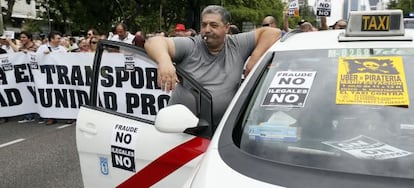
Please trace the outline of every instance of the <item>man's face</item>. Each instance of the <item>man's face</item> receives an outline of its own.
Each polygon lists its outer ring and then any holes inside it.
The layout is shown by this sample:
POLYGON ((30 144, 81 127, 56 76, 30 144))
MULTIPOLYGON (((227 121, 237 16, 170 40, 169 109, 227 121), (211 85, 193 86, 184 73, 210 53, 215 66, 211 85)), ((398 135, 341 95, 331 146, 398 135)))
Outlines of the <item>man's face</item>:
POLYGON ((203 39, 206 35, 207 39, 203 40, 205 41, 208 47, 214 48, 224 44, 224 40, 226 35, 228 32, 230 25, 231 24, 224 24, 220 15, 218 14, 206 14, 202 17, 201 32, 200 32, 203 39))
POLYGON ((21 43, 25 44, 26 43, 29 41, 28 37, 24 34, 20 34, 19 38, 21 42, 21 43))
POLYGON ((51 39, 50 43, 54 46, 58 46, 60 44, 61 40, 61 36, 59 35, 54 35, 51 39))
POLYGON ((344 21, 339 21, 335 24, 334 29, 346 29, 347 25, 348 24, 344 21))
POLYGON ((262 22, 262 27, 271 27, 276 28, 276 23, 272 22, 270 18, 265 18, 262 22))
POLYGON ((118 34, 119 38, 122 39, 126 38, 126 32, 121 26, 117 26, 116 30, 116 34, 118 34))

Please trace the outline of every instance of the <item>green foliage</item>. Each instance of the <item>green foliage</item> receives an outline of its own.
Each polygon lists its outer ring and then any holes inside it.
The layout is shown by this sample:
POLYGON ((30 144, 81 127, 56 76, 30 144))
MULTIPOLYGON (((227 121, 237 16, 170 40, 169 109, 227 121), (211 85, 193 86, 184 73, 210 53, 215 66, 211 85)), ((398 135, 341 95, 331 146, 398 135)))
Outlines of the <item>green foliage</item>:
POLYGON ((260 25, 264 17, 270 15, 275 17, 279 26, 282 27, 282 21, 283 5, 280 0, 227 0, 225 6, 228 9, 232 16, 232 20, 233 24, 236 24, 240 29, 242 25, 242 22, 249 21, 255 23, 256 25, 260 25))
MULTIPOLYGON (((232 15, 233 23, 237 25, 241 28, 242 22, 248 21, 260 26, 263 18, 268 15, 274 16, 280 28, 282 24, 283 3, 279 0, 87 0, 37 0, 41 7, 46 11, 41 14, 40 17, 51 21, 52 30, 58 30, 62 32, 85 33, 88 29, 93 28, 97 29, 101 34, 105 34, 110 31, 113 26, 122 21, 127 24, 131 33, 140 30, 148 33, 153 32, 158 30, 171 31, 176 23, 183 23, 188 27, 198 30, 201 11, 205 6, 213 4, 222 5, 229 10, 232 15)), ((24 28, 33 31, 38 30, 40 23, 26 21, 24 28)), ((16 0, 6 0, 11 4, 16 0)))
POLYGON ((32 33, 36 33, 41 32, 40 22, 36 21, 32 19, 25 19, 22 30, 25 31, 31 32, 32 33))
POLYGON ((388 8, 391 9, 399 9, 403 10, 404 14, 407 14, 411 12, 414 12, 414 1, 412 0, 391 0, 388 5, 388 8))

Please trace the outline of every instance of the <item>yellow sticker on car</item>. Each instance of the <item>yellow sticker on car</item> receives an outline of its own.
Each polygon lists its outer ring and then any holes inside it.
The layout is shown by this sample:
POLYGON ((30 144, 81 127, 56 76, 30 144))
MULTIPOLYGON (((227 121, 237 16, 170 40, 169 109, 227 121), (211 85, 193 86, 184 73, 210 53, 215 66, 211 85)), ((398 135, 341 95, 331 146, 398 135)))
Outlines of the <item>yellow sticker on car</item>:
POLYGON ((379 56, 375 57, 343 57, 339 58, 337 83, 336 100, 336 104, 355 104, 378 105, 383 105, 408 106, 409 102, 407 87, 406 82, 402 60, 402 57, 398 56, 379 56))

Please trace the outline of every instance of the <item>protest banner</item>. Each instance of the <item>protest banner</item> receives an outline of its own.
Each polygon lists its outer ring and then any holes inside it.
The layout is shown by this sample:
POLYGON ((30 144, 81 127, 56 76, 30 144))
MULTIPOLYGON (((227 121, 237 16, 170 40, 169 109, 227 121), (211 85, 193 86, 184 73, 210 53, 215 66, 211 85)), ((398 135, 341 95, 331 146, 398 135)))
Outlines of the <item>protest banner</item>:
MULTIPOLYGON (((89 93, 92 77, 92 68, 94 53, 54 53, 45 55, 36 53, 12 53, 0 55, 0 117, 6 117, 20 115, 30 113, 36 113, 45 118, 75 119, 80 105, 88 104, 89 98, 89 93)), ((104 53, 102 59, 98 85, 99 101, 100 106, 113 110, 153 121, 158 110, 166 106, 169 99, 169 95, 161 91, 156 82, 157 72, 156 65, 142 60, 139 56, 129 55, 125 55, 121 53, 104 53)))

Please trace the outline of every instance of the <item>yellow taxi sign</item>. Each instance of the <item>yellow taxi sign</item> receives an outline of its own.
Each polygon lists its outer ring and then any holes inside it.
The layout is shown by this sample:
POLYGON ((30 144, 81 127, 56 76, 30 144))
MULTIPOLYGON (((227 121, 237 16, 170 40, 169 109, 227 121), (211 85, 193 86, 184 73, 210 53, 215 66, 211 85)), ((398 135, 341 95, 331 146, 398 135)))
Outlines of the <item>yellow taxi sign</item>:
POLYGON ((361 31, 389 31, 390 27, 390 15, 362 15, 361 31))
POLYGON ((345 33, 345 36, 352 37, 368 37, 391 36, 404 36, 405 30, 404 32, 403 14, 402 10, 381 10, 379 11, 351 11, 349 14, 349 19, 348 26, 345 33))

